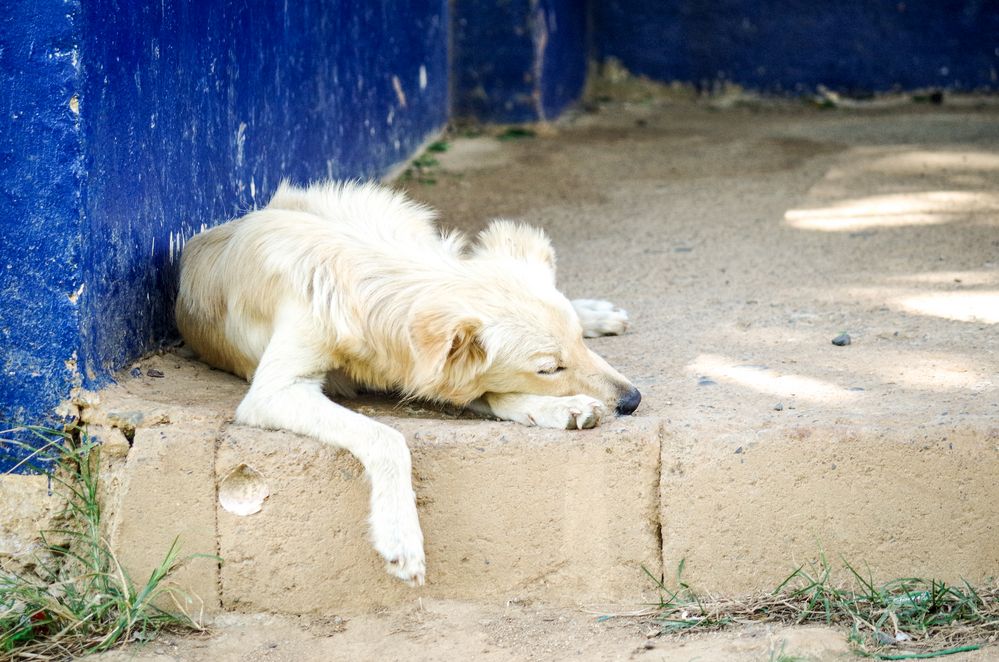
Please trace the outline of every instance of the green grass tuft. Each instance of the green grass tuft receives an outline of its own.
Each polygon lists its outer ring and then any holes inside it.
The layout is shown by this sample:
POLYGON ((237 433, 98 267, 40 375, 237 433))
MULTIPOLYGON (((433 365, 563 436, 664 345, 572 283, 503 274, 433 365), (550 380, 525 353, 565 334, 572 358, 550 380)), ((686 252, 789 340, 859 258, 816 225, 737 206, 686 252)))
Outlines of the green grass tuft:
POLYGON ((62 659, 102 651, 130 641, 147 640, 164 628, 203 629, 199 618, 188 613, 193 600, 165 582, 171 573, 188 559, 179 556, 178 540, 174 541, 161 562, 142 585, 136 586, 118 562, 102 535, 98 477, 98 448, 82 429, 70 428, 63 432, 38 428, 19 428, 0 433, 0 451, 17 449, 39 467, 48 469, 52 480, 66 504, 57 529, 41 532, 42 550, 35 558, 36 570, 30 574, 16 574, 0 567, 0 659, 62 659), (30 432, 46 441, 38 449, 9 437, 30 432), (178 611, 170 613, 158 606, 164 598, 171 601, 178 611))
POLYGON ((537 134, 535 130, 528 127, 520 126, 511 126, 498 135, 496 139, 503 141, 516 140, 528 138, 534 138, 537 134))
POLYGON ((682 578, 685 562, 679 563, 674 590, 643 568, 659 588, 660 596, 656 619, 663 634, 695 631, 716 630, 731 625, 767 622, 791 625, 822 624, 849 628, 849 639, 858 654, 881 659, 922 659, 979 649, 982 645, 999 641, 999 584, 977 589, 966 581, 959 585, 919 578, 900 578, 879 585, 843 559, 844 582, 835 577, 830 563, 822 556, 817 564, 799 567, 771 592, 739 600, 698 595, 682 578))

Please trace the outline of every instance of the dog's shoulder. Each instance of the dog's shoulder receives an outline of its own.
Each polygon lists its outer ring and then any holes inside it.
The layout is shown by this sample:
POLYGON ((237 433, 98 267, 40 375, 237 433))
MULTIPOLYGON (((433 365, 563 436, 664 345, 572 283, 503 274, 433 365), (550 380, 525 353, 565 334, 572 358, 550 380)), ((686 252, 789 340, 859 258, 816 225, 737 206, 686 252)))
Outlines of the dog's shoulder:
POLYGON ((348 181, 339 182, 327 180, 314 183, 304 188, 295 186, 284 180, 265 209, 275 210, 279 209, 311 213, 329 222, 343 226, 344 230, 354 228, 381 234, 383 230, 390 234, 400 232, 422 236, 435 232, 436 212, 431 208, 413 200, 404 193, 372 182, 348 181))

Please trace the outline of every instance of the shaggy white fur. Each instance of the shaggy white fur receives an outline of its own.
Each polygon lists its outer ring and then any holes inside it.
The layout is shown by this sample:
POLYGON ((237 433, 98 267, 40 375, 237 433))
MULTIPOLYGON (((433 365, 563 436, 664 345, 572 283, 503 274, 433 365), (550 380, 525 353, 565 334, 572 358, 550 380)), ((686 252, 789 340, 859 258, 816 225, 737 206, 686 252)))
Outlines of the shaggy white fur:
POLYGON ((197 235, 188 242, 182 257, 176 320, 184 338, 205 362, 251 380, 251 387, 236 413, 238 423, 289 430, 349 451, 361 461, 372 483, 370 526, 374 547, 386 559, 389 572, 410 583, 425 581, 423 542, 411 480, 411 460, 404 437, 397 431, 336 404, 329 397, 367 390, 398 390, 402 395, 452 403, 518 423, 565 429, 592 428, 612 411, 628 415, 639 405, 640 393, 622 376, 585 346, 582 338, 624 332, 627 314, 605 302, 586 300, 570 302, 555 288, 555 253, 542 231, 506 220, 493 221, 469 247, 459 234, 441 235, 434 226, 435 212, 392 190, 372 184, 322 182, 303 189, 283 183, 267 207, 197 235))

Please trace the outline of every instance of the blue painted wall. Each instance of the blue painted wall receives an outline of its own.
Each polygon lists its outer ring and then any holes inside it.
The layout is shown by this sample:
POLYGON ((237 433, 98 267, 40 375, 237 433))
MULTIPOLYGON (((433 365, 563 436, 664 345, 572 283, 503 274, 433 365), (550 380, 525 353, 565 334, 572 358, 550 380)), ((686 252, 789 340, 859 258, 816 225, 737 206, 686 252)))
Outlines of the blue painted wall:
POLYGON ((732 81, 758 91, 784 93, 810 91, 820 84, 845 93, 938 87, 959 90, 999 89, 999 0, 840 0, 836 2, 813 2, 809 0, 672 0, 593 0, 594 50, 598 58, 616 57, 630 71, 656 79, 709 85, 720 80, 732 81))
POLYGON ((78 35, 80 15, 78 2, 39 2, 35 0, 8 0, 0 16, 0 240, 0 430, 4 420, 43 422, 79 381, 79 343, 85 243, 81 230, 81 181, 83 177, 80 119, 71 100, 79 93, 78 35))
MULTIPOLYGON (((184 241, 204 225, 219 223, 267 200, 282 177, 302 182, 322 177, 373 177, 412 155, 419 145, 442 130, 448 119, 448 0, 402 0, 388 4, 356 0, 301 0, 279 3, 227 0, 167 3, 133 0, 10 0, 0 18, 0 227, 0 421, 45 423, 74 386, 93 388, 109 383, 112 373, 174 334, 172 316, 177 260, 184 241)), ((0 472, 12 463, 0 456, 0 472)))
POLYGON ((553 119, 581 96, 585 82, 588 57, 586 22, 586 2, 569 0, 456 0, 454 4, 453 59, 454 113, 459 116, 498 122, 520 122, 553 119))
POLYGON ((232 217, 267 200, 283 176, 303 183, 321 177, 370 177, 407 158, 429 136, 441 130, 447 121, 447 14, 444 0, 404 0, 392 3, 316 0, 274 3, 231 0, 163 3, 128 0, 87 0, 82 19, 83 92, 81 104, 88 176, 85 199, 86 233, 102 240, 92 243, 88 262, 85 325, 89 380, 99 380, 171 333, 176 260, 183 242, 200 228, 232 217))

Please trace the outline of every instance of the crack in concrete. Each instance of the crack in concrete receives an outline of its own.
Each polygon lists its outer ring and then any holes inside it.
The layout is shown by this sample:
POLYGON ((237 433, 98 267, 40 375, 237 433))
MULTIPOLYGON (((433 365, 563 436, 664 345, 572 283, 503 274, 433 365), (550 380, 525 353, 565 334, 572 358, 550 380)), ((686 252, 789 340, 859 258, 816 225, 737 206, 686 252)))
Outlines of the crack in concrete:
POLYGON ((664 542, 663 529, 663 483, 664 479, 663 472, 663 451, 666 420, 660 418, 657 433, 659 450, 656 456, 657 460, 655 471, 656 478, 654 507, 652 520, 654 524, 654 538, 656 542, 656 565, 660 571, 660 581, 664 581, 665 573, 664 542))
POLYGON ((223 421, 219 427, 214 439, 214 446, 212 457, 211 473, 213 484, 213 513, 215 552, 217 559, 217 585, 218 609, 225 612, 224 588, 223 573, 222 569, 224 562, 222 555, 222 545, 219 524, 218 491, 218 472, 217 467, 219 450, 223 439, 231 424, 223 421))

